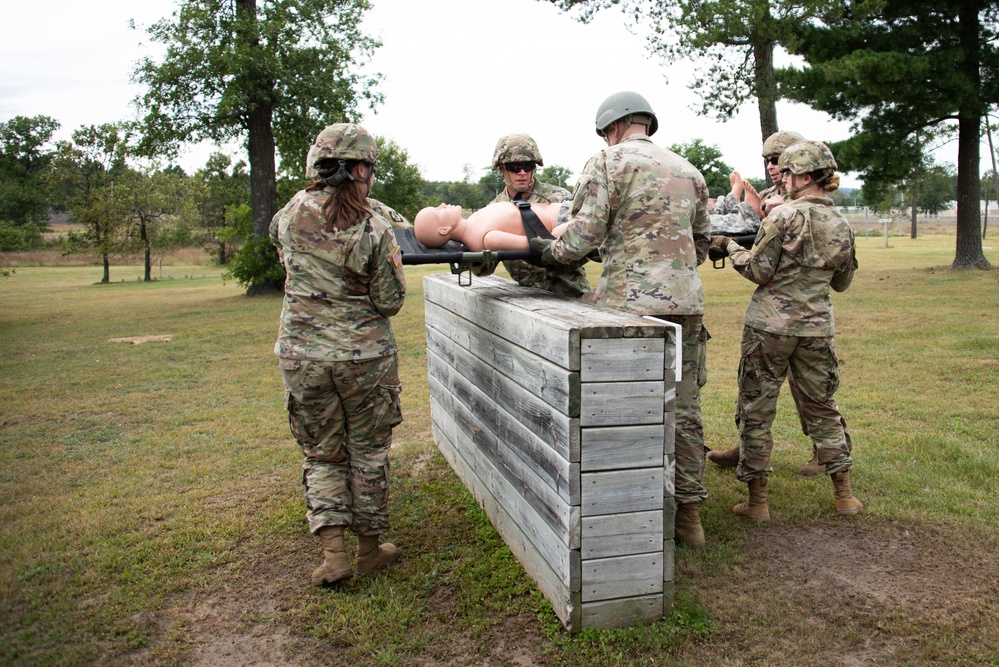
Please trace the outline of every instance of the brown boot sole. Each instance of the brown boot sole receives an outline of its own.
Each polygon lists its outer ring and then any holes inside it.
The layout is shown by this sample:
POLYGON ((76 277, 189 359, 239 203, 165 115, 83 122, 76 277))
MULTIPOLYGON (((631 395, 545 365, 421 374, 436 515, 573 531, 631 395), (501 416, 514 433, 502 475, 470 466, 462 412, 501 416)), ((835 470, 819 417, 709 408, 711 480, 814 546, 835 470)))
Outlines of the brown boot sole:
POLYGON ((849 508, 842 508, 844 509, 837 508, 837 514, 844 516, 850 516, 858 514, 863 508, 863 505, 858 505, 860 506, 849 508))
POLYGON ((312 579, 312 583, 317 586, 324 586, 333 584, 353 578, 354 573, 352 569, 348 568, 346 569, 336 570, 326 573, 319 577, 313 576, 312 579))
POLYGON ((740 511, 741 504, 733 507, 733 513, 740 517, 755 520, 761 522, 766 522, 770 521, 770 517, 768 508, 766 514, 759 514, 749 513, 753 510, 748 510, 740 511))

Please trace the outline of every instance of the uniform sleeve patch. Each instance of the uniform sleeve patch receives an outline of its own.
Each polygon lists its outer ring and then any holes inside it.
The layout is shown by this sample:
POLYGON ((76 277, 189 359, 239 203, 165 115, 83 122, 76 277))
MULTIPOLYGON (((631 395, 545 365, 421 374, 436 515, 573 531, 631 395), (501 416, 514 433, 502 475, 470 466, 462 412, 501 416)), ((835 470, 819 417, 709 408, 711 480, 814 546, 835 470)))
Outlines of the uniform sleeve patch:
POLYGON ((402 251, 400 247, 397 247, 394 253, 393 252, 392 260, 395 267, 399 267, 402 263, 402 251))

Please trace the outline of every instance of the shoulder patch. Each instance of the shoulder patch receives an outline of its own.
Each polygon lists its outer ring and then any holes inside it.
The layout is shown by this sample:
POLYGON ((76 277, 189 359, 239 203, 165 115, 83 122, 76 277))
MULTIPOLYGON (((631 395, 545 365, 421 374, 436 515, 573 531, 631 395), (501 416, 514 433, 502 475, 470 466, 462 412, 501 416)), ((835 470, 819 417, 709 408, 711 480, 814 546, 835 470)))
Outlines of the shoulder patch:
POLYGON ((392 260, 395 267, 399 267, 402 263, 402 252, 401 247, 397 247, 392 256, 392 260))

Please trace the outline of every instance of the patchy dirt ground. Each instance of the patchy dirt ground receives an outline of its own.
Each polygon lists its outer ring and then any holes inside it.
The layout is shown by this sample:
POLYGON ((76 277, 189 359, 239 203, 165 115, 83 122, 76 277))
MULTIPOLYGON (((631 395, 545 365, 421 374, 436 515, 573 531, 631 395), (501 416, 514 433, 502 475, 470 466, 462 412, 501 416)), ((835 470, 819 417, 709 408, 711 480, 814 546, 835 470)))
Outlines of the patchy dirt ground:
MULTIPOLYGON (((846 666, 944 663, 957 644, 970 664, 998 664, 994 643, 999 632, 999 564, 995 551, 976 552, 963 542, 961 532, 949 526, 919 527, 831 521, 800 528, 773 523, 747 532, 740 565, 714 570, 696 554, 683 554, 678 561, 678 585, 708 609, 715 634, 661 664, 734 665, 765 664, 846 666)), ((226 588, 199 599, 182 600, 157 619, 167 645, 187 647, 174 656, 192 667, 277 667, 312 664, 337 648, 297 633, 288 611, 314 593, 307 580, 315 550, 305 537, 300 544, 287 545, 281 553, 262 554, 245 564, 226 588)), ((543 652, 545 640, 535 617, 511 616, 475 638, 454 633, 445 646, 436 646, 415 665, 511 667, 552 664, 552 656, 543 652)), ((154 664, 177 649, 164 649, 136 656, 136 664, 154 664)), ((434 605, 454 604, 448 595, 434 596, 434 605)))

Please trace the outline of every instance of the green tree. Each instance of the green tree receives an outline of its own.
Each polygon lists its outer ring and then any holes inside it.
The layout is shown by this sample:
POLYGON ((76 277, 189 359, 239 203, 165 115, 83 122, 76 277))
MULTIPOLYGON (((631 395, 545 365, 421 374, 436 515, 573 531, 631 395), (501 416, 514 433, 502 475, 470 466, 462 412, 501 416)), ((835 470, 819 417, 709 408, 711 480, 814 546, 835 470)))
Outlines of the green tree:
POLYGON ((227 265, 231 254, 241 241, 252 234, 252 224, 247 228, 240 228, 239 223, 245 221, 245 217, 237 214, 240 205, 249 206, 249 175, 246 170, 246 163, 241 160, 233 164, 231 156, 217 152, 209 156, 204 167, 196 172, 194 178, 197 207, 195 218, 203 246, 220 265, 227 265))
POLYGON ((695 139, 690 142, 670 145, 669 149, 683 157, 696 167, 704 177, 709 188, 710 196, 715 197, 723 196, 731 191, 730 175, 734 169, 722 160, 722 151, 715 145, 707 145, 700 139, 695 139))
POLYGON ((73 132, 71 142, 64 141, 58 142, 52 170, 53 185, 67 192, 71 218, 84 226, 83 236, 77 239, 81 247, 97 255, 103 262, 102 284, 110 282, 110 258, 125 251, 128 215, 122 188, 115 190, 115 180, 126 177, 127 170, 126 159, 130 153, 134 128, 129 123, 109 123, 96 126, 84 126, 73 132))
POLYGON ((559 165, 550 165, 542 169, 537 173, 536 177, 538 181, 565 188, 571 191, 572 189, 570 182, 573 176, 572 170, 566 167, 559 165))
POLYGON ((494 169, 489 169, 479 180, 477 185, 486 198, 487 203, 496 197, 505 187, 505 183, 502 176, 498 170, 494 169))
POLYGON ((34 246, 41 242, 42 234, 47 228, 48 199, 44 179, 51 162, 51 150, 46 147, 60 124, 50 117, 39 115, 34 117, 16 116, 0 125, 0 250, 12 250, 34 246))
POLYGON ((360 24, 370 5, 364 0, 183 0, 171 17, 148 27, 149 38, 167 48, 159 62, 147 57, 138 63, 133 73, 134 80, 148 88, 137 102, 144 111, 145 151, 175 154, 180 143, 207 139, 220 143, 235 139, 247 140, 254 235, 265 238, 270 220, 277 209, 275 155, 279 153, 283 170, 301 174, 308 147, 321 129, 331 122, 346 121, 354 115, 359 101, 367 101, 372 107, 382 99, 374 88, 381 78, 358 73, 379 43, 360 32, 360 24))
POLYGON ((854 137, 832 146, 842 169, 864 173, 866 194, 869 180, 878 183, 903 182, 914 176, 913 169, 922 163, 926 134, 958 133, 957 195, 958 209, 956 253, 952 268, 988 267, 980 239, 979 180, 980 134, 987 109, 999 101, 999 0, 894 0, 882 2, 872 20, 857 8, 867 11, 872 5, 865 2, 851 2, 839 19, 806 24, 792 50, 804 58, 806 67, 790 67, 778 72, 784 95, 854 123, 854 137))
POLYGON ((382 137, 375 137, 379 148, 376 176, 371 196, 394 209, 410 220, 428 203, 423 191, 425 183, 418 166, 409 162, 408 152, 393 141, 382 137))
POLYGON ((651 53, 658 55, 666 66, 693 60, 701 65, 689 87, 702 99, 700 114, 713 115, 723 121, 732 118, 743 104, 755 98, 759 115, 762 141, 778 130, 776 103, 779 98, 774 69, 774 53, 777 46, 792 42, 798 25, 812 18, 835 10, 835 4, 813 0, 639 0, 550 0, 564 11, 576 10, 576 19, 588 22, 598 10, 619 7, 642 32, 648 31, 648 47, 651 53))
POLYGON ((115 179, 116 198, 124 217, 125 233, 125 242, 142 254, 144 270, 143 281, 150 282, 153 250, 163 249, 165 237, 161 232, 165 226, 175 219, 186 198, 185 193, 186 179, 173 172, 126 169, 115 179))

